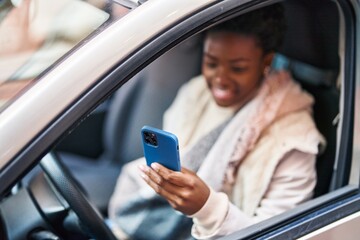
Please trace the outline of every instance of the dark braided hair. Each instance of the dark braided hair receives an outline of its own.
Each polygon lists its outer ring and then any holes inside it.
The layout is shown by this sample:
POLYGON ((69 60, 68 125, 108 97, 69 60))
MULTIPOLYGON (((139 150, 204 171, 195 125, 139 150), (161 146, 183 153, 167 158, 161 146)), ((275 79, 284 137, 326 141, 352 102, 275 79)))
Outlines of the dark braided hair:
POLYGON ((206 31, 207 33, 224 31, 229 32, 233 32, 248 36, 254 36, 257 40, 259 45, 263 50, 265 54, 273 51, 277 51, 281 45, 283 40, 286 29, 286 26, 283 6, 279 3, 268 6, 246 13, 227 21, 215 26, 211 28, 206 31))

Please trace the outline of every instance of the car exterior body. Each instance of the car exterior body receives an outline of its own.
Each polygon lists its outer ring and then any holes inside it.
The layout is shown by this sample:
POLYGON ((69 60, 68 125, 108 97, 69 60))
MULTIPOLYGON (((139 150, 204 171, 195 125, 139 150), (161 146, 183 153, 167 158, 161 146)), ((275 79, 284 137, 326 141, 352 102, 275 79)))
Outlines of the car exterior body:
MULTIPOLYGON (((14 186, 80 123, 86 120, 97 107, 133 79, 136 74, 160 56, 197 33, 214 24, 252 9, 276 2, 270 1, 229 0, 225 1, 205 0, 183 0, 179 1, 157 0, 149 0, 139 5, 136 1, 132 2, 136 7, 123 16, 112 20, 107 24, 99 24, 93 32, 38 76, 18 94, 6 102, 0 109, 0 190, 2 202, 12 197, 14 186)), ((359 168, 360 152, 360 91, 359 58, 360 6, 357 0, 340 0, 334 1, 339 13, 339 59, 338 88, 340 92, 339 111, 337 121, 337 140, 333 174, 330 192, 314 199, 290 211, 225 237, 223 239, 291 239, 295 238, 308 239, 324 239, 330 235, 355 239, 360 233, 360 229, 356 227, 360 220, 359 168)), ((13 229, 7 229, 7 216, 0 211, 3 220, 0 226, 4 239, 11 239, 13 229)), ((20 239, 29 232, 16 234, 20 239)), ((38 227, 30 225, 26 231, 30 231, 38 227)), ((105 13, 101 21, 105 23, 108 17, 105 13)), ((321 4, 327 1, 319 1, 317 11, 321 8, 321 4)))

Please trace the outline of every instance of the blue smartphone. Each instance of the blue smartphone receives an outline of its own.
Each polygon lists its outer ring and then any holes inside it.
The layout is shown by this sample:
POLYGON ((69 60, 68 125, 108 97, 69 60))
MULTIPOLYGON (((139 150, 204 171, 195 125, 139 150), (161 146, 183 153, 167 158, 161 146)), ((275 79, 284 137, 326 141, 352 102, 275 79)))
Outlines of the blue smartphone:
POLYGON ((177 137, 173 134, 153 127, 148 126, 144 126, 141 130, 142 139, 144 154, 148 167, 154 162, 159 163, 169 169, 176 171, 180 171, 181 169, 179 153, 179 148, 178 141, 177 137))

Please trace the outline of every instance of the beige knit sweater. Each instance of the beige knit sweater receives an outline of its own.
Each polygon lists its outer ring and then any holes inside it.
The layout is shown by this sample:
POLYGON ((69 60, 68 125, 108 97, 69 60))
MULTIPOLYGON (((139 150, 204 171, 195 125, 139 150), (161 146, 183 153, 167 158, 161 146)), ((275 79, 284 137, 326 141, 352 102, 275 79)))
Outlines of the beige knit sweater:
MULTIPOLYGON (((211 187, 211 193, 203 208, 192 216, 194 224, 192 230, 192 235, 199 239, 214 239, 241 229, 249 225, 283 212, 311 198, 316 181, 315 161, 316 155, 320 151, 318 147, 324 145, 324 140, 316 128, 311 116, 311 107, 313 103, 313 98, 302 90, 291 78, 286 72, 273 74, 266 79, 257 96, 239 110, 221 107, 217 106, 207 88, 205 81, 202 76, 192 79, 189 83, 182 87, 174 102, 164 116, 164 129, 175 133, 179 139, 181 156, 203 136, 227 119, 232 117, 205 158, 197 174, 211 187)), ((135 189, 145 198, 150 197, 154 193, 138 175, 136 170, 137 160, 127 165, 118 181, 125 185, 133 185, 123 189, 118 186, 111 200, 109 214, 115 218, 116 209, 126 201, 126 196, 133 193, 135 189), (132 179, 126 184, 127 179, 132 179)), ((187 165, 184 159, 182 165, 187 165)))
MULTIPOLYGON (((198 175, 212 188, 211 195, 207 203, 200 211, 192 216, 194 220, 193 236, 197 238, 215 238, 232 232, 264 219, 286 211, 311 198, 316 181, 315 160, 316 156, 325 144, 325 140, 317 130, 312 118, 312 110, 313 98, 301 89, 299 85, 293 81, 287 72, 274 73, 266 79, 257 96, 240 110, 236 114, 224 130, 201 166, 198 175)), ((225 109, 217 106, 208 90, 204 79, 201 76, 192 80, 181 89, 172 107, 166 112, 164 120, 166 130, 173 132, 178 135, 183 152, 204 135, 235 113, 235 109, 225 109)))

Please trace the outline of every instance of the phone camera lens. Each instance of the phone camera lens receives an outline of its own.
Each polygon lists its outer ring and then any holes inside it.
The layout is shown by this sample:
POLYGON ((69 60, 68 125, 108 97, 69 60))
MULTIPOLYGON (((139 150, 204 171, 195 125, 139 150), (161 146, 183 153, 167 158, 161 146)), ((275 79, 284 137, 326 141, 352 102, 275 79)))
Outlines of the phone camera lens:
POLYGON ((146 143, 151 145, 156 146, 158 145, 157 140, 156 134, 148 132, 144 132, 144 138, 146 143))

